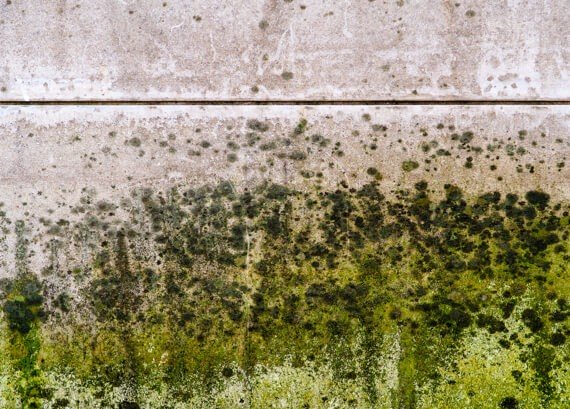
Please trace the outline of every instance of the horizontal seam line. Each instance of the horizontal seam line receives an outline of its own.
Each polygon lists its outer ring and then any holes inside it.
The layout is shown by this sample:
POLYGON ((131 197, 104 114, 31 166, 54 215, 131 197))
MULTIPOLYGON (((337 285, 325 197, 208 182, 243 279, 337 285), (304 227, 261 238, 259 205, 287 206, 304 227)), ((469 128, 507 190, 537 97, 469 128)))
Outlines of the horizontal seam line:
POLYGON ((0 105, 12 106, 49 105, 115 105, 119 106, 126 105, 389 105, 479 105, 570 105, 570 100, 455 100, 414 100, 410 101, 398 100, 80 100, 76 101, 72 100, 54 100, 4 101, 0 100, 0 105))

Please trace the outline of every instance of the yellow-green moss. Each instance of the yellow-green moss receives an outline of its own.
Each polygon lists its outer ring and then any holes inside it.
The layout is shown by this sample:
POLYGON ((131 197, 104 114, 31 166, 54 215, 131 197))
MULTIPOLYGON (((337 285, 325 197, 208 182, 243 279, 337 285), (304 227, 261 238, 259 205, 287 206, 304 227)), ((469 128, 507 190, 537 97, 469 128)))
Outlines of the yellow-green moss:
MULTIPOLYGON (((18 277, 2 283, 4 320, 8 332, 2 337, 0 384, 4 406, 89 407, 318 407, 408 408, 455 407, 565 407, 568 402, 568 300, 569 226, 568 203, 554 204, 545 192, 531 191, 523 198, 492 192, 476 197, 450 184, 434 195, 425 181, 390 195, 375 182, 356 189, 341 186, 335 191, 302 192, 268 183, 240 192, 228 181, 218 185, 172 190, 162 195, 145 188, 132 192, 133 209, 144 209, 136 224, 129 220, 112 227, 95 222, 88 213, 84 222, 61 225, 62 233, 74 240, 86 234, 99 238, 89 263, 67 277, 78 291, 71 294, 48 291, 50 276, 40 278, 27 268, 24 225, 17 224, 18 277)), ((263 124, 249 124, 261 132, 263 124)))

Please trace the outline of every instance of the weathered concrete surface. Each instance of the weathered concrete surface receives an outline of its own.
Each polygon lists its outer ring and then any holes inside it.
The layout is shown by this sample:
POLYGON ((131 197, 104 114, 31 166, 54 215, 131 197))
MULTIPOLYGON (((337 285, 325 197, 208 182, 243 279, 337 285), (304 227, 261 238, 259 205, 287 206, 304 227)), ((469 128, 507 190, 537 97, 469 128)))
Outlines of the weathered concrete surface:
MULTIPOLYGON (((570 405, 570 106, 265 106, 133 105, 27 106, 0 106, 0 408, 234 409, 299 408, 439 409, 468 408, 567 409, 570 405)), ((570 4, 565 0, 481 2, 263 0, 243 1, 53 1, 7 0, 0 5, 0 101, 357 100, 568 100, 570 76, 570 4)))
MULTIPOLYGON (((176 185, 195 186, 229 180, 239 189, 258 185, 267 180, 302 190, 314 185, 333 190, 343 181, 350 187, 361 186, 376 177, 367 173, 370 167, 377 169, 384 190, 391 191, 427 178, 434 190, 441 190, 445 184, 451 183, 476 194, 498 190, 521 194, 531 189, 544 189, 556 200, 570 200, 570 108, 563 106, 487 106, 427 107, 291 106, 287 107, 255 106, 228 107, 220 106, 43 107, 2 107, 0 113, 0 132, 3 136, 2 160, 0 164, 0 188, 4 211, 14 219, 21 219, 39 228, 39 218, 48 217, 55 220, 76 217, 69 211, 87 195, 94 201, 118 201, 135 188, 146 187, 164 192, 176 185), (464 132, 473 132, 473 139, 467 146, 459 140, 464 132), (415 161, 420 167, 411 171, 402 170, 405 161, 415 161)), ((34 268, 45 262, 45 254, 38 250, 35 255, 34 268)), ((14 256, 8 252, 0 255, 3 260, 14 256)), ((12 268, 2 272, 9 275, 12 268)))
POLYGON ((104 0, 43 2, 40 8, 35 0, 13 0, 0 4, 0 37, 1 41, 0 82, 1 100, 76 100, 283 99, 402 99, 406 100, 423 99, 568 99, 570 48, 570 4, 565 0, 488 2, 484 1, 333 1, 293 0, 209 1, 156 0, 141 2, 104 0))
POLYGON ((423 408, 567 408, 570 403, 570 371, 568 367, 570 226, 569 106, 440 106, 432 107, 286 106, 6 107, 1 107, 0 216, 0 407, 11 409, 24 407, 137 408, 423 408))
MULTIPOLYGON (((570 108, 563 106, 302 106, 136 106, 123 107, 102 106, 4 106, 0 112, 0 129, 3 136, 2 160, 0 164, 0 181, 4 195, 21 195, 21 200, 34 204, 34 210, 57 207, 56 202, 65 201, 69 204, 80 197, 82 189, 94 189, 102 196, 120 194, 134 186, 185 183, 194 184, 230 180, 242 188, 268 179, 302 188, 307 182, 301 171, 323 172, 318 184, 332 188, 345 179, 350 185, 367 183, 367 167, 375 166, 383 176, 382 183, 391 189, 429 175, 434 184, 454 183, 475 193, 508 188, 520 193, 532 188, 544 187, 557 199, 570 199, 570 167, 561 165, 570 159, 570 108), (474 135, 470 145, 481 149, 466 148, 454 137, 470 130, 474 135), (420 166, 419 172, 404 172, 401 163, 407 160, 416 160, 420 166), (473 157, 473 167, 464 167, 467 157, 473 157), (313 135, 322 136, 327 143, 311 140, 313 135), (297 126, 302 128, 299 134, 294 133, 297 126), (291 154, 298 154, 299 158, 291 159, 291 154), (39 189, 44 195, 35 196, 39 189)), ((20 218, 28 210, 15 200, 3 200, 20 218)))

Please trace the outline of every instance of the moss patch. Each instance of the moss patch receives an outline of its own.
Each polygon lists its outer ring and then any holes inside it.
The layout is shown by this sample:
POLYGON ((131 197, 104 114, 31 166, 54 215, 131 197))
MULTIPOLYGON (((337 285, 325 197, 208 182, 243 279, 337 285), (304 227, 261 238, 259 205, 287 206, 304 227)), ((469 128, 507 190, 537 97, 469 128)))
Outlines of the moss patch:
MULTIPOLYGON (((494 191, 474 196, 449 183, 442 191, 433 191, 426 181, 418 181, 410 188, 387 193, 376 180, 356 188, 341 184, 337 189, 302 191, 268 182, 239 191, 229 180, 213 185, 174 188, 164 192, 136 188, 121 204, 134 218, 112 225, 99 221, 101 209, 117 209, 112 203, 96 202, 80 222, 61 223, 59 234, 81 245, 90 236, 90 261, 66 276, 67 287, 80 289, 70 295, 48 290, 51 276, 40 281, 27 267, 27 233, 22 223, 16 224, 18 277, 2 283, 4 320, 9 331, 2 354, 10 357, 6 371, 12 381, 2 385, 5 402, 27 402, 28 407, 76 402, 83 407, 187 405, 191 407, 273 407, 284 401, 295 407, 470 407, 563 407, 568 401, 567 345, 570 289, 567 274, 570 221, 568 203, 552 203, 547 192, 530 191, 523 197, 494 191)), ((263 133, 264 124, 251 122, 246 126, 263 133)), ((374 177, 378 172, 373 168, 363 170, 374 177)))

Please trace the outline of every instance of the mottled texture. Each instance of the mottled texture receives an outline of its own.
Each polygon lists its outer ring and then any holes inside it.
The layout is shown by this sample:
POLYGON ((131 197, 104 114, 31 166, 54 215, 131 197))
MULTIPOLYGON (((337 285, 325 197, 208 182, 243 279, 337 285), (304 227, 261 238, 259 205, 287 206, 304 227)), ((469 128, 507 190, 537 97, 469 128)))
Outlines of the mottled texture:
POLYGON ((5 140, 0 221, 2 328, 0 339, 0 406, 8 408, 273 408, 565 408, 569 406, 570 226, 568 111, 565 107, 439 107, 435 108, 289 107, 192 107, 111 108, 3 108, 0 124, 5 140))

